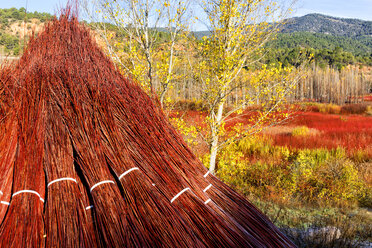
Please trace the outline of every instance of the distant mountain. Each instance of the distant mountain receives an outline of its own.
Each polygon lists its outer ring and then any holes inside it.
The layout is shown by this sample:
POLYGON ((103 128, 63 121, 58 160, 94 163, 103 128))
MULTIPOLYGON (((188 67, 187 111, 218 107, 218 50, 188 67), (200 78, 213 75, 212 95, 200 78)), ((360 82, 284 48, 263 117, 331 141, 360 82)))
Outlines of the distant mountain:
MULTIPOLYGON (((283 33, 306 32, 313 33, 318 33, 332 35, 349 37, 372 36, 372 21, 366 21, 357 19, 341 18, 335 17, 319 14, 313 13, 315 14, 308 14, 304 16, 300 17, 296 17, 290 18, 285 21, 286 23, 280 32, 283 33)), ((211 33, 208 31, 198 31, 193 33, 199 38, 207 36, 211 33)))
POLYGON ((210 31, 196 31, 194 32, 193 32, 196 38, 200 39, 204 37, 204 36, 208 36, 210 35, 210 31))
POLYGON ((320 14, 310 14, 300 17, 296 17, 286 20, 286 23, 281 31, 278 35, 276 40, 270 43, 275 48, 287 48, 292 49, 298 47, 312 48, 320 50, 324 49, 333 50, 338 47, 347 52, 349 52, 355 56, 370 57, 372 50, 372 21, 367 21, 356 19, 340 18, 328 16, 320 14))
POLYGON ((300 17, 296 17, 288 19, 281 32, 283 33, 304 32, 318 33, 350 37, 368 36, 372 36, 372 21, 367 21, 356 19, 340 18, 328 16, 320 14, 310 14, 300 17))

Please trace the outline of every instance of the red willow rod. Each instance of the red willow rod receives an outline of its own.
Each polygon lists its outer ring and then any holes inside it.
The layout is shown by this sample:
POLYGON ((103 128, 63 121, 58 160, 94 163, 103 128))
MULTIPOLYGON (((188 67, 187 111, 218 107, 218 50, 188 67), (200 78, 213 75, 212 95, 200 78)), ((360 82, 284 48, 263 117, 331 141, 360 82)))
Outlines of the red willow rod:
POLYGON ((45 177, 43 167, 44 148, 43 144, 44 140, 45 101, 43 87, 35 83, 34 73, 24 75, 25 80, 22 89, 16 93, 13 107, 16 114, 14 121, 17 126, 17 130, 18 142, 14 162, 6 166, 13 166, 13 171, 12 194, 9 203, 8 209, 0 227, 0 247, 43 247, 44 226, 43 219, 43 211, 45 199, 45 177))
POLYGON ((90 206, 89 202, 85 200, 85 197, 79 187, 80 181, 74 167, 74 163, 73 150, 69 135, 64 123, 57 104, 50 99, 51 102, 47 111, 45 149, 45 155, 44 166, 48 182, 47 186, 48 198, 45 208, 46 243, 46 247, 73 247, 79 245, 82 247, 93 247, 97 242, 96 234, 93 223, 91 219, 91 213, 86 211, 86 207, 90 206))
POLYGON ((9 64, 3 64, 0 69, 0 172, 0 224, 4 217, 9 205, 10 200, 13 181, 13 166, 11 166, 14 162, 16 152, 17 142, 17 128, 14 115, 12 103, 12 96, 9 87, 11 84, 10 80, 12 69, 9 64))

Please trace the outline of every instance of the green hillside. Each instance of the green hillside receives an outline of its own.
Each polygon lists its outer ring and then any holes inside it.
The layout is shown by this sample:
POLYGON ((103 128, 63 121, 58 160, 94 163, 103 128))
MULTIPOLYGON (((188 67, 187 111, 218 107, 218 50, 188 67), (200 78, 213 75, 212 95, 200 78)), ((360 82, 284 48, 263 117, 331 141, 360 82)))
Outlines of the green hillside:
POLYGON ((363 35, 358 37, 350 38, 350 37, 330 35, 328 34, 304 32, 295 32, 291 33, 282 33, 278 34, 277 39, 268 44, 268 53, 267 60, 272 61, 278 61, 284 64, 296 64, 293 61, 300 51, 315 55, 314 58, 320 65, 334 65, 340 68, 348 64, 360 63, 363 64, 372 65, 372 37, 363 35))
POLYGON ((351 53, 354 55, 367 55, 372 53, 372 36, 363 36, 352 38, 342 36, 338 36, 327 34, 318 33, 302 32, 295 32, 291 33, 282 33, 278 34, 277 39, 271 44, 275 48, 290 48, 301 47, 317 49, 327 49, 332 50, 338 47, 342 48, 343 50, 351 53))
POLYGON ((26 20, 30 19, 35 18, 43 22, 47 21, 48 19, 52 18, 52 15, 48 13, 42 12, 44 13, 36 12, 28 12, 25 17, 25 8, 21 8, 19 9, 15 8, 11 8, 9 9, 0 9, 0 23, 5 25, 6 26, 10 23, 18 20, 26 20))
POLYGON ((0 9, 0 51, 3 55, 18 56, 23 45, 23 33, 30 33, 33 31, 29 29, 31 29, 33 25, 38 26, 42 23, 46 22, 48 19, 52 18, 52 14, 46 13, 32 12, 25 14, 25 8, 15 9, 17 8, 11 8, 9 9, 0 9), (25 22, 25 24, 21 23, 25 22))

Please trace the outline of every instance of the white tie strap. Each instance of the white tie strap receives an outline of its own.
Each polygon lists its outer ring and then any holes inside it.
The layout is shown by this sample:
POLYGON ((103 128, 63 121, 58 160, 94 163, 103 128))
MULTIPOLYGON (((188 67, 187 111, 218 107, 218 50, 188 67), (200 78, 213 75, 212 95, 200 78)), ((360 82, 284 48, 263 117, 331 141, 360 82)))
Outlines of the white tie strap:
POLYGON ((135 168, 132 168, 126 171, 119 176, 119 180, 121 180, 121 178, 122 178, 129 173, 136 170, 140 170, 139 169, 138 167, 133 167, 135 168))
POLYGON ((0 195, 3 195, 3 193, 0 189, 0 195))
POLYGON ((212 187, 212 184, 209 185, 202 191, 205 192, 212 187))
POLYGON ((89 210, 89 209, 93 208, 93 205, 91 205, 87 207, 86 206, 85 210, 89 210))
POLYGON ((73 182, 77 183, 77 180, 73 178, 65 177, 64 178, 60 178, 52 181, 48 183, 47 187, 48 187, 57 182, 64 181, 75 181, 73 182))
POLYGON ((210 171, 208 171, 203 177, 205 178, 209 175, 210 171))
POLYGON ((186 188, 184 189, 171 199, 171 203, 175 200, 186 191, 189 190, 190 190, 190 188, 186 188))
POLYGON ((212 199, 209 199, 205 201, 204 204, 208 204, 211 200, 212 199))
POLYGON ((5 201, 1 201, 0 203, 6 205, 8 205, 9 207, 10 203, 5 201))
POLYGON ((30 193, 34 194, 38 196, 41 202, 42 201, 44 204, 44 199, 42 198, 41 197, 39 193, 33 190, 21 190, 17 192, 12 195, 12 198, 17 195, 18 195, 22 193, 30 193))
POLYGON ((106 181, 102 181, 94 185, 90 188, 90 192, 92 192, 93 189, 98 186, 103 184, 110 183, 115 184, 115 182, 111 180, 104 180, 106 181))

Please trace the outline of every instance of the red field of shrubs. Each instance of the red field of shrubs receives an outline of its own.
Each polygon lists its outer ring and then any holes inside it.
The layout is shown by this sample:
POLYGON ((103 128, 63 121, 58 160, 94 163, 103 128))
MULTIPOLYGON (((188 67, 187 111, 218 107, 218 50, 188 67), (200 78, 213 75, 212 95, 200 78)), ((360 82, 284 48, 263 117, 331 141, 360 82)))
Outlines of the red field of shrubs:
MULTIPOLYGON (((263 134, 272 136, 273 141, 273 145, 302 149, 307 148, 311 149, 320 148, 334 149, 338 147, 344 148, 350 156, 357 151, 363 153, 363 157, 372 158, 372 116, 368 114, 369 105, 357 104, 353 104, 340 106, 329 104, 315 104, 307 106, 300 111, 294 113, 292 117, 284 124, 263 131, 263 134), (297 135, 292 131, 301 127, 307 129, 303 134, 297 135)), ((175 114, 171 114, 174 116, 183 117, 186 123, 203 127, 203 121, 206 115, 205 113, 195 110, 184 110, 175 114)), ((225 129, 229 130, 238 123, 242 123, 244 125, 248 125, 254 112, 248 112, 237 117, 234 116, 226 121, 225 129)))
POLYGON ((273 135, 274 145, 287 146, 295 148, 319 148, 323 147, 331 149, 331 148, 344 147, 348 152, 362 149, 372 157, 372 117, 368 116, 354 115, 340 115, 309 112, 302 112, 297 114, 293 121, 287 125, 290 126, 303 126, 320 131, 313 134, 296 136, 289 133, 284 133, 273 135))

